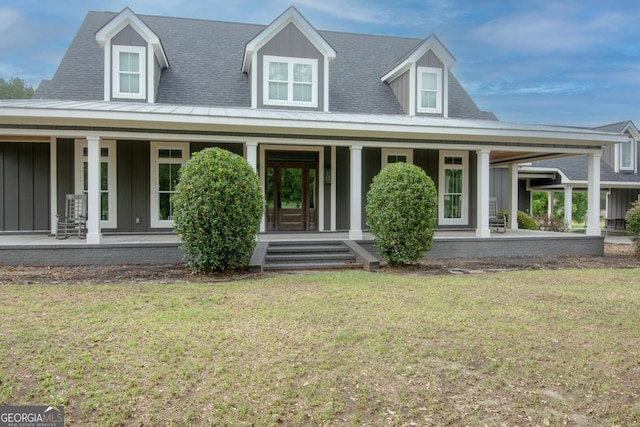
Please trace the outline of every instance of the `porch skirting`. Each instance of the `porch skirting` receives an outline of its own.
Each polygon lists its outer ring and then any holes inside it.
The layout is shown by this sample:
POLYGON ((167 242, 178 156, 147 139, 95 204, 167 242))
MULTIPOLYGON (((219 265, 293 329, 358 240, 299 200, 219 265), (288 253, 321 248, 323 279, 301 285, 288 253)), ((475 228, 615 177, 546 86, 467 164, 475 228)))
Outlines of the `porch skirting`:
MULTIPOLYGON (((103 265, 168 264, 185 263, 182 251, 178 245, 177 236, 165 235, 155 238, 151 236, 133 236, 129 238, 106 236, 102 244, 89 244, 84 241, 69 239, 61 242, 50 236, 42 236, 38 239, 24 236, 0 236, 0 265, 5 266, 23 265, 28 266, 103 265)), ((545 254, 602 256, 604 252, 604 237, 579 235, 570 233, 526 232, 522 230, 510 230, 506 233, 492 234, 490 238, 476 238, 471 232, 436 232, 432 250, 425 255, 427 259, 495 257, 524 257, 545 254)), ((260 241, 331 240, 348 240, 347 233, 318 233, 310 235, 296 234, 260 235, 260 241)), ((357 242, 373 256, 379 256, 371 236, 366 232, 364 240, 357 242)))

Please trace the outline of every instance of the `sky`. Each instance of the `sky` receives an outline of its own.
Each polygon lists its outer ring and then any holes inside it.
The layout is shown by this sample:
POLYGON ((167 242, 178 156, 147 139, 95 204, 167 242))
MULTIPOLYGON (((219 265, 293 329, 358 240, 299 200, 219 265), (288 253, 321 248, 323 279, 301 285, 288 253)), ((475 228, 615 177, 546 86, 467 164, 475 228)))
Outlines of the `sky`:
POLYGON ((44 79, 52 78, 64 54, 89 10, 118 12, 128 6, 137 14, 268 24, 291 5, 295 6, 317 30, 324 30, 424 38, 434 32, 458 61, 452 71, 482 110, 494 112, 502 122, 592 127, 630 119, 640 127, 640 3, 635 0, 527 0, 157 0, 47 0, 0 0, 0 78, 19 77, 34 88, 44 79))

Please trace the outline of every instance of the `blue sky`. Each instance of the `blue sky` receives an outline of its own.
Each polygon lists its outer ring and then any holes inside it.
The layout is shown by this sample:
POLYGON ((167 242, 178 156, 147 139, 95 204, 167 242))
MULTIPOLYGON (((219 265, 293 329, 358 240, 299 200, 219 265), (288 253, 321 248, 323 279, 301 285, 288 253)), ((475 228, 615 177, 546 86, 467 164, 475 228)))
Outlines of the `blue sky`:
POLYGON ((121 0, 107 2, 95 0, 1 0, 0 5, 0 78, 20 77, 35 88, 42 79, 52 78, 59 63, 88 10, 120 11, 127 5, 136 13, 264 24, 268 24, 290 5, 294 5, 317 29, 423 38, 434 32, 456 57, 457 64, 453 71, 482 110, 495 112, 501 121, 576 126, 594 126, 631 119, 640 127, 640 4, 635 0, 583 1, 533 0, 409 0, 393 1, 371 0, 121 0))

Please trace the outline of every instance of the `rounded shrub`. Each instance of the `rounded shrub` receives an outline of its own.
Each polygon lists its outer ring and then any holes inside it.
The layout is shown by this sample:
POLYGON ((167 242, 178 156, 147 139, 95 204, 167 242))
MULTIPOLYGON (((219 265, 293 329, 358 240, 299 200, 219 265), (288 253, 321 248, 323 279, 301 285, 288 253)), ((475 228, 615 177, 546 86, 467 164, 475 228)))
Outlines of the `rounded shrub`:
POLYGON ((366 207, 369 229, 375 237, 375 243, 382 256, 392 265, 414 263, 418 261, 432 248, 434 231, 437 218, 437 191, 431 178, 420 168, 414 165, 405 163, 394 163, 382 169, 378 175, 374 178, 367 196, 366 207))
POLYGON ((196 273, 246 268, 256 244, 257 235, 264 208, 264 200, 258 176, 245 159, 226 150, 218 148, 209 148, 196 153, 180 170, 179 181, 171 200, 173 211, 174 228, 181 238, 181 246, 187 258, 190 268, 196 273))
POLYGON ((517 215, 518 225, 518 229, 534 230, 538 230, 539 228, 537 223, 534 218, 522 211, 518 211, 517 215))
POLYGON ((635 255, 640 257, 640 201, 636 201, 631 203, 631 208, 627 211, 625 215, 626 227, 627 231, 632 237, 634 243, 635 255))

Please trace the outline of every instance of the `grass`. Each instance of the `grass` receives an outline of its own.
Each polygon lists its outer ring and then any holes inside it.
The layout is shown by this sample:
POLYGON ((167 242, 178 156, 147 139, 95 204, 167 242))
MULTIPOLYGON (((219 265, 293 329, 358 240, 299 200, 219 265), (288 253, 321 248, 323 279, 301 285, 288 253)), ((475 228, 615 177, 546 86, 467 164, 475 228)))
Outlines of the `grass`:
POLYGON ((424 277, 350 272, 276 276, 260 280, 204 285, 38 285, 2 286, 0 296, 0 405, 64 404, 67 424, 84 425, 459 425, 630 425, 640 423, 640 270, 585 270, 505 273, 457 277, 424 277))

